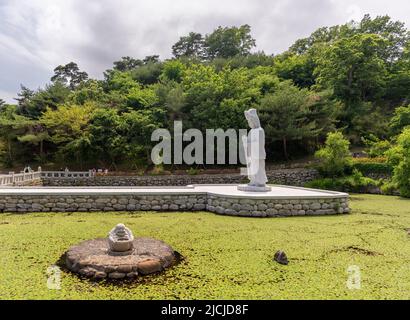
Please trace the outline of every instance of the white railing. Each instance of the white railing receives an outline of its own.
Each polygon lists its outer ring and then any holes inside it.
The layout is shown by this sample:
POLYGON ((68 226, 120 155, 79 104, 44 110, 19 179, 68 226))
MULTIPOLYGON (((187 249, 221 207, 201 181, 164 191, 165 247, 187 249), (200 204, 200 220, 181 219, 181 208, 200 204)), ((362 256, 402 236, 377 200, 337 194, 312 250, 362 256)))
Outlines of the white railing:
POLYGON ((69 178, 67 179, 74 178, 90 178, 95 176, 95 172, 93 170, 85 171, 72 171, 66 170, 64 171, 41 171, 41 178, 51 178, 49 179, 58 178, 69 178))
POLYGON ((41 180, 41 168, 39 168, 39 171, 25 170, 19 173, 9 172, 9 174, 5 175, 0 175, 0 186, 5 186, 10 185, 21 184, 25 182, 37 180, 41 180))

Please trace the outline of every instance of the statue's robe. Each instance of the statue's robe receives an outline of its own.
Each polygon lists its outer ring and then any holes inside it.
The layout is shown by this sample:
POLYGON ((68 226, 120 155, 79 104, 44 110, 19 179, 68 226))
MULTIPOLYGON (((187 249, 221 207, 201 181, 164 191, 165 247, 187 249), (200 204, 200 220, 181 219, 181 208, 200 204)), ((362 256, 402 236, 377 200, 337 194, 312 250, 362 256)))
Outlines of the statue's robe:
POLYGON ((256 186, 264 186, 268 181, 265 170, 265 161, 266 157, 265 146, 265 133, 263 128, 259 127, 254 129, 251 129, 248 135, 247 146, 248 173, 248 177, 250 181, 249 185, 256 186))

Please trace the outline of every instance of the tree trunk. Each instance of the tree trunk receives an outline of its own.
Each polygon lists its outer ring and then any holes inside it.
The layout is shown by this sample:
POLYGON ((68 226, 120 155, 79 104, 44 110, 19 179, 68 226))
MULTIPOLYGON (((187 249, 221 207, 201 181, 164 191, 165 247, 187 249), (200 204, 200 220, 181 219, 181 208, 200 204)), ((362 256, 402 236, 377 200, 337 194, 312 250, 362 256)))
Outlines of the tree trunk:
POLYGON ((288 160, 287 145, 287 138, 285 137, 283 137, 283 148, 285 159, 288 160))
POLYGON ((7 143, 8 151, 8 155, 10 163, 12 163, 12 146, 11 139, 8 139, 7 143))
POLYGON ((348 90, 351 95, 352 92, 353 77, 354 67, 351 67, 348 72, 348 90))
POLYGON ((151 165, 153 163, 151 157, 151 153, 149 148, 146 148, 146 158, 148 165, 151 165))
POLYGON ((42 163, 43 159, 43 140, 41 140, 40 143, 40 151, 39 149, 40 153, 40 158, 42 163))

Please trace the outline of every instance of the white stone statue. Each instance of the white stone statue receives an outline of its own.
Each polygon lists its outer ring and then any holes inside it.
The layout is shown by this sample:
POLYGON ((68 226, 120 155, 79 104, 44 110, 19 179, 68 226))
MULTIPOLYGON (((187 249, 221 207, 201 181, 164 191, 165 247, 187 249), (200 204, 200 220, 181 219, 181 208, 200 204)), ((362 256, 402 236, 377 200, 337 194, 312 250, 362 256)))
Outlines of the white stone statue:
POLYGON ((264 130, 261 126, 259 118, 256 109, 251 109, 245 112, 245 116, 251 129, 247 137, 243 137, 243 142, 247 165, 247 174, 250 181, 249 185, 244 185, 238 186, 238 190, 256 192, 265 192, 272 190, 266 184, 268 180, 266 175, 265 166, 266 155, 265 148, 265 135, 264 130))
POLYGON ((108 239, 110 250, 111 252, 126 253, 132 251, 133 247, 133 243, 134 237, 130 229, 123 224, 118 224, 108 233, 108 239))

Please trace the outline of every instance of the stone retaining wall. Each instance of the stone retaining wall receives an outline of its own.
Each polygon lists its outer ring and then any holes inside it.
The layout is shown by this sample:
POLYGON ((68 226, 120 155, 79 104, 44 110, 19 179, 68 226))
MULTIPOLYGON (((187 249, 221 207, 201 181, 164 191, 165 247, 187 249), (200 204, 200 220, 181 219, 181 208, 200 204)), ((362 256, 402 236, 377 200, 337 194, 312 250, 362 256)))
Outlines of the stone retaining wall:
MULTIPOLYGON (((91 178, 42 178, 44 186, 184 186, 192 184, 238 184, 248 182, 247 178, 238 174, 216 174, 214 175, 177 175, 155 176, 98 176, 91 178)), ((310 169, 282 169, 267 172, 268 179, 270 184, 276 184, 296 186, 302 186, 306 183, 319 177, 316 170, 310 169)))
POLYGON ((339 198, 313 199, 244 199, 230 198, 213 195, 209 195, 207 202, 207 210, 215 213, 228 215, 262 217, 300 216, 311 215, 327 215, 349 213, 349 205, 347 197, 339 198))
POLYGON ((7 195, 0 197, 0 212, 64 212, 113 211, 202 211, 207 210, 218 214, 244 216, 263 217, 297 216, 314 215, 340 214, 349 213, 348 196, 311 199, 294 199, 290 200, 280 199, 248 199, 202 193, 204 194, 174 195, 112 195, 108 194, 100 195, 26 195, 22 194, 16 195, 7 195))

